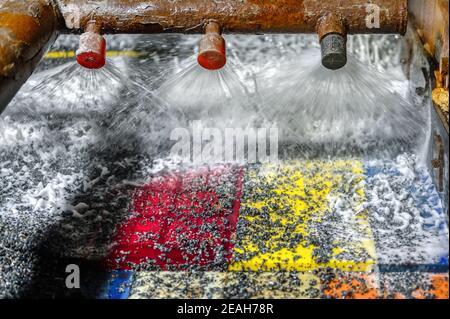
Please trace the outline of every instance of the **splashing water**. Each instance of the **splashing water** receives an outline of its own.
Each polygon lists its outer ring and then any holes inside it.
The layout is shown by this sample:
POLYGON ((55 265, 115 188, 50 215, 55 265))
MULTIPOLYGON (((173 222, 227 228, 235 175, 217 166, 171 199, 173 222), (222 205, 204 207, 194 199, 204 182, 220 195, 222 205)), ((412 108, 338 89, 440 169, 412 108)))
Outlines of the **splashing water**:
POLYGON ((105 134, 108 117, 113 114, 119 100, 131 92, 133 88, 127 84, 127 68, 123 59, 108 60, 107 66, 100 70, 89 70, 81 67, 74 62, 69 62, 59 66, 35 73, 23 87, 0 118, 0 145, 14 148, 18 145, 27 145, 43 149, 61 142, 59 138, 68 138, 67 142, 75 140, 87 142, 83 147, 98 143, 103 144, 103 138, 98 138, 105 134), (58 130, 58 134, 52 133, 54 129, 58 130))
POLYGON ((101 145, 102 149, 108 149, 112 146, 118 149, 137 150, 151 156, 163 156, 169 149, 171 145, 170 140, 170 134, 173 129, 178 127, 182 127, 177 117, 171 113, 165 101, 160 98, 152 91, 142 84, 133 80, 129 80, 133 89, 128 94, 108 117, 102 133, 105 137, 105 142, 101 145))
POLYGON ((245 86, 234 71, 234 66, 231 62, 221 70, 212 72, 204 69, 198 65, 194 58, 188 60, 156 90, 156 94, 166 101, 169 106, 171 112, 177 113, 184 124, 194 120, 202 120, 206 124, 210 124, 217 128, 236 127, 242 127, 251 126, 255 119, 259 118, 257 106, 255 102, 257 98, 250 94, 245 86))
POLYGON ((139 75, 134 79, 129 79, 132 86, 139 89, 138 94, 133 94, 122 100, 122 104, 114 113, 114 119, 110 124, 108 134, 110 143, 117 145, 125 144, 129 147, 137 147, 148 154, 160 157, 166 157, 175 142, 170 139, 173 130, 179 128, 190 129, 194 121, 200 121, 202 126, 217 128, 223 130, 229 127, 234 128, 254 127, 260 124, 255 122, 261 119, 255 101, 257 97, 249 93, 246 87, 233 70, 232 63, 221 70, 213 72, 205 70, 198 65, 194 56, 183 61, 172 64, 168 63, 163 71, 152 80, 144 82, 141 76, 142 70, 137 70, 131 73, 139 75), (153 85, 158 88, 152 90, 153 85), (158 87, 157 82, 161 83, 158 87))
POLYGON ((266 69, 258 76, 262 87, 261 92, 264 101, 263 110, 267 117, 275 119, 284 130, 283 135, 285 141, 296 144, 305 156, 316 156, 320 154, 337 155, 349 154, 356 155, 369 155, 376 151, 378 155, 398 154, 411 149, 426 132, 424 113, 401 95, 405 87, 404 83, 393 80, 390 74, 384 73, 349 56, 348 64, 342 70, 330 71, 321 66, 319 50, 312 49, 292 62, 276 69, 266 69))
POLYGON ((123 59, 109 60, 105 67, 99 70, 91 70, 81 67, 75 62, 70 62, 55 68, 38 73, 29 80, 20 92, 15 99, 14 106, 7 108, 11 112, 26 112, 30 114, 45 113, 82 113, 87 110, 91 111, 102 112, 108 111, 116 101, 120 99, 122 95, 122 89, 127 81, 123 59))
MULTIPOLYGON (((99 148, 106 149, 113 147, 138 148, 154 155, 171 147, 170 134, 174 128, 189 127, 192 121, 200 120, 204 126, 219 128, 269 127, 274 124, 283 129, 279 137, 284 151, 298 157, 354 155, 394 155, 411 150, 425 133, 425 113, 402 96, 407 95, 404 81, 395 74, 378 71, 392 68, 398 57, 398 41, 380 41, 368 36, 352 36, 348 46, 358 59, 350 56, 348 66, 337 72, 328 71, 321 66, 318 46, 313 36, 257 37, 229 37, 231 62, 222 70, 214 72, 203 70, 192 56, 180 62, 171 49, 166 56, 158 54, 137 62, 119 59, 110 60, 103 70, 86 70, 72 63, 38 73, 26 85, 16 99, 15 106, 8 109, 8 113, 47 114, 53 116, 59 113, 82 114, 87 111, 102 114, 97 132, 106 138, 99 148), (255 47, 261 47, 269 60, 258 61, 255 47), (375 63, 377 69, 370 67, 368 63, 375 63), (391 54, 397 57, 388 59, 391 54)), ((187 37, 182 41, 169 47, 193 46, 199 37, 187 37)))

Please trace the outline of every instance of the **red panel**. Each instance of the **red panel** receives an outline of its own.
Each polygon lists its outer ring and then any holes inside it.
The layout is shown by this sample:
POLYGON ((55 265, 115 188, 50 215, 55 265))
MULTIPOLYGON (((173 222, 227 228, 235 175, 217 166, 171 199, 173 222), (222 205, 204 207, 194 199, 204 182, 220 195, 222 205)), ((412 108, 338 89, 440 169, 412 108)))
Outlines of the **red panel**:
POLYGON ((108 258, 108 268, 126 270, 130 269, 181 270, 187 269, 193 266, 201 266, 201 269, 224 269, 228 264, 231 258, 231 251, 233 246, 230 240, 235 232, 240 206, 240 198, 242 190, 243 169, 234 167, 224 166, 211 169, 206 168, 154 178, 150 183, 135 192, 133 198, 134 211, 131 217, 122 225, 118 229, 115 241, 116 245, 108 258))

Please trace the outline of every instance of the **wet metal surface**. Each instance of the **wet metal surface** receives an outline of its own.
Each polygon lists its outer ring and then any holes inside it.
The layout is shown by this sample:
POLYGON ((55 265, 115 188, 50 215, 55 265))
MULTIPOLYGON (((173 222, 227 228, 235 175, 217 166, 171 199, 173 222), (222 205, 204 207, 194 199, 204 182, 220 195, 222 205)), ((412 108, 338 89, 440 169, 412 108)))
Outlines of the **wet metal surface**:
POLYGON ((321 41, 322 64, 327 68, 332 70, 336 70, 342 68, 347 62, 347 56, 346 37, 339 34, 327 34, 321 41))

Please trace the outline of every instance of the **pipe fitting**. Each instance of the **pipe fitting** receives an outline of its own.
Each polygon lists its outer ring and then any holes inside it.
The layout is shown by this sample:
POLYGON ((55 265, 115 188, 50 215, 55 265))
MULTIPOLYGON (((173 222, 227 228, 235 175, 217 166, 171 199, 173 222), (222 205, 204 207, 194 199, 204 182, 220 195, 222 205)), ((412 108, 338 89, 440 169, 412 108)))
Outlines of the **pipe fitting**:
POLYGON ((87 25, 84 33, 80 37, 79 48, 76 52, 76 57, 78 64, 86 68, 91 69, 99 69, 103 67, 106 63, 106 42, 105 38, 101 34, 101 27, 94 21, 90 21, 87 25))
POLYGON ((204 68, 210 70, 218 70, 222 68, 226 65, 226 46, 225 41, 221 34, 221 27, 217 22, 211 21, 206 24, 205 29, 205 33, 202 37, 200 42, 199 47, 198 63, 204 68))
POLYGON ((345 66, 347 62, 347 32, 345 26, 340 18, 339 18, 334 14, 328 14, 319 19, 317 26, 317 33, 318 33, 321 46, 322 63, 324 67, 333 70, 339 69, 345 66))
POLYGON ((339 34, 328 34, 322 39, 321 44, 321 48, 322 62, 323 66, 331 70, 337 70, 345 66, 347 62, 347 58, 346 37, 339 34))

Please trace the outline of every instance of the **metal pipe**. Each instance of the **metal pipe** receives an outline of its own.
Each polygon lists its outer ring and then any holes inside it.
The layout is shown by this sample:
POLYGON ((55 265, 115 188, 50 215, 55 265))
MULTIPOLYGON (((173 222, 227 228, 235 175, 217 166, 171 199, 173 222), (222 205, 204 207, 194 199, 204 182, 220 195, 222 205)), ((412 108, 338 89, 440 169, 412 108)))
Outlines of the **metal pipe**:
POLYGON ((0 114, 16 93, 29 77, 32 73, 46 51, 56 38, 58 26, 58 13, 55 9, 53 2, 49 0, 17 1, 16 0, 3 0, 0 4, 0 114))
POLYGON ((322 63, 326 68, 333 70, 339 69, 346 65, 347 61, 347 46, 346 48, 347 38, 346 27, 342 19, 334 13, 329 13, 319 19, 316 26, 319 39, 321 45, 322 63))
POLYGON ((201 41, 201 48, 206 48, 204 52, 200 52, 198 60, 201 66, 211 70, 220 69, 226 63, 223 39, 220 32, 241 33, 265 33, 269 32, 300 33, 317 32, 322 46, 322 62, 325 67, 336 71, 347 63, 346 38, 348 33, 405 33, 407 22, 407 0, 373 0, 369 2, 361 0, 276 0, 269 1, 257 0, 227 1, 193 0, 174 0, 170 1, 158 0, 149 1, 129 0, 111 0, 93 3, 86 0, 58 0, 59 7, 64 18, 68 32, 79 32, 93 19, 100 23, 104 33, 151 33, 174 32, 190 33, 201 32, 208 23, 217 26, 218 32, 206 32, 201 41), (378 27, 374 28, 367 19, 373 7, 378 9, 377 23, 378 27))
POLYGON ((315 33, 318 20, 332 12, 341 19, 346 28, 346 33, 392 33, 405 34, 407 24, 407 0, 373 0, 369 2, 365 0, 238 0, 219 1, 203 0, 114 0, 100 1, 78 0, 55 0, 64 18, 67 32, 80 33, 89 21, 95 20, 101 23, 103 33, 164 33, 168 32, 191 33, 202 33, 205 23, 212 20, 217 22, 225 33, 315 33), (378 6, 380 10, 380 28, 372 28, 367 24, 368 6, 378 6))

